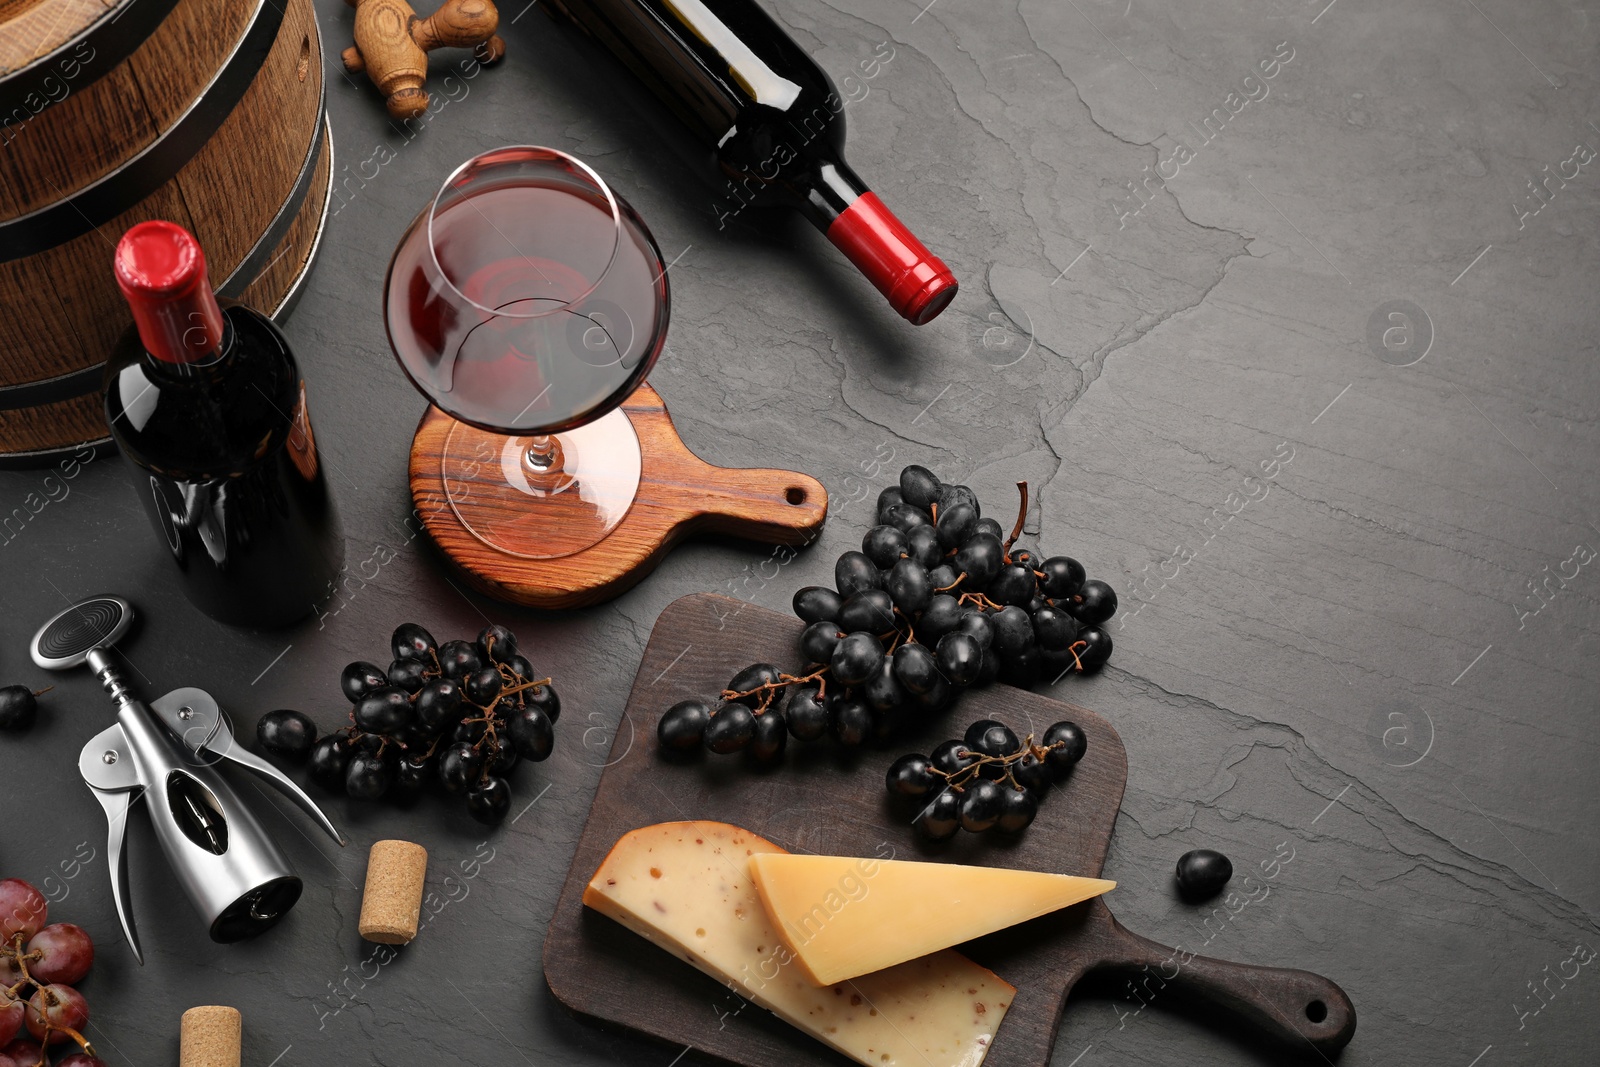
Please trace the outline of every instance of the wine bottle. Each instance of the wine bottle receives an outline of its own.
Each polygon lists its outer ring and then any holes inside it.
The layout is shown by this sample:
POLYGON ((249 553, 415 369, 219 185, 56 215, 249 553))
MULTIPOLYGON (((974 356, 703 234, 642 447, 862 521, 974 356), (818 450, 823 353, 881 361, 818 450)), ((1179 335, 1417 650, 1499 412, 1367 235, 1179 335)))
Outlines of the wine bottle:
POLYGON ((200 246, 187 230, 169 221, 138 223, 123 236, 114 253, 114 273, 135 319, 109 357, 104 382, 105 413, 115 443, 138 471, 134 484, 162 544, 174 559, 190 601, 217 621, 266 628, 307 617, 330 593, 342 560, 342 543, 308 415, 304 383, 287 341, 267 317, 246 305, 213 296, 200 246))
POLYGON ((686 124, 696 140, 714 153, 715 163, 727 185, 727 200, 717 208, 720 224, 749 204, 779 204, 796 208, 857 266, 903 317, 920 326, 937 316, 958 292, 955 275, 904 226, 850 168, 842 154, 845 135, 844 104, 830 78, 756 0, 550 0, 545 7, 563 13, 620 59, 686 124))

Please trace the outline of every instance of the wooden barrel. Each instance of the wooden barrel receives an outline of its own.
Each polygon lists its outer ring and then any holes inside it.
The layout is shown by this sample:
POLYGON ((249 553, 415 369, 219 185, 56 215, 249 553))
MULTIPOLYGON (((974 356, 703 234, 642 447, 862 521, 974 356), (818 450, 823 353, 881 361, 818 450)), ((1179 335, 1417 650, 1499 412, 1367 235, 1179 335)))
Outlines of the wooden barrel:
POLYGON ((203 246, 216 289, 281 318, 292 307, 313 261, 325 221, 333 172, 332 145, 325 117, 322 48, 311 0, 0 0, 0 466, 26 466, 108 439, 99 397, 101 364, 131 318, 111 274, 112 252, 123 231, 141 220, 168 218, 190 228, 203 246))

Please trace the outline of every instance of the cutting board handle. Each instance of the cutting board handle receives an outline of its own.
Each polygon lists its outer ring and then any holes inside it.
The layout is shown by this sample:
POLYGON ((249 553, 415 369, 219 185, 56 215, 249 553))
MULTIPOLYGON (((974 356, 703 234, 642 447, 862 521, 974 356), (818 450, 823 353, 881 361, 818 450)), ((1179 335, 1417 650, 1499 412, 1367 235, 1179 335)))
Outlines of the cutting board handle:
POLYGON ((682 533, 709 533, 730 535, 774 544, 791 545, 806 543, 816 538, 827 515, 828 493, 819 480, 789 469, 727 468, 706 462, 689 448, 679 435, 659 394, 644 382, 629 399, 626 407, 646 453, 646 477, 661 484, 674 505, 673 517, 682 533))
POLYGON ((815 478, 791 470, 717 467, 693 457, 699 472, 693 484, 695 512, 687 527, 691 532, 723 534, 774 544, 795 545, 814 539, 827 511, 827 492, 815 478))
POLYGON ((1350 1042, 1356 1027, 1356 1013, 1348 995, 1330 979, 1302 970, 1251 965, 1211 958, 1168 947, 1127 930, 1112 918, 1113 944, 1099 966, 1139 972, 1134 993, 1142 999, 1159 998, 1159 991, 1167 988, 1190 999, 1229 1010, 1243 1020, 1294 1048, 1308 1044, 1325 1057, 1333 1056, 1350 1042))

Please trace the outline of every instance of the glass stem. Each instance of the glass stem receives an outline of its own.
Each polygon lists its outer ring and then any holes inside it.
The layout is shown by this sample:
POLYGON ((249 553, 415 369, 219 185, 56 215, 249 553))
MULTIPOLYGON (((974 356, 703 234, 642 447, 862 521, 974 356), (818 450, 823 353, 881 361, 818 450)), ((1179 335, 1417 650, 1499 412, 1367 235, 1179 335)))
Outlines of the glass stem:
POLYGON ((553 435, 535 435, 528 438, 528 443, 524 455, 524 461, 533 471, 542 473, 550 470, 557 465, 560 455, 559 443, 553 435))

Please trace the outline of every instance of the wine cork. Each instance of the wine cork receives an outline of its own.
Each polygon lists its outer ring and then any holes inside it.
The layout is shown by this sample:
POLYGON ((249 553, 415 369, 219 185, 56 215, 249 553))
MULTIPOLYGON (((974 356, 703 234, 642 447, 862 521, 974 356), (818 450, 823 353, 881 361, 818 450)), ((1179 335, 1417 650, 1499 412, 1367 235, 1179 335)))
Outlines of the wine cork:
POLYGON ((380 840, 371 847, 359 926, 361 936, 370 941, 386 944, 406 944, 417 935, 428 853, 422 846, 404 840, 380 840))
POLYGON ((180 1067, 240 1067, 242 1019, 239 1010, 225 1006, 197 1006, 186 1011, 181 1018, 180 1067))

